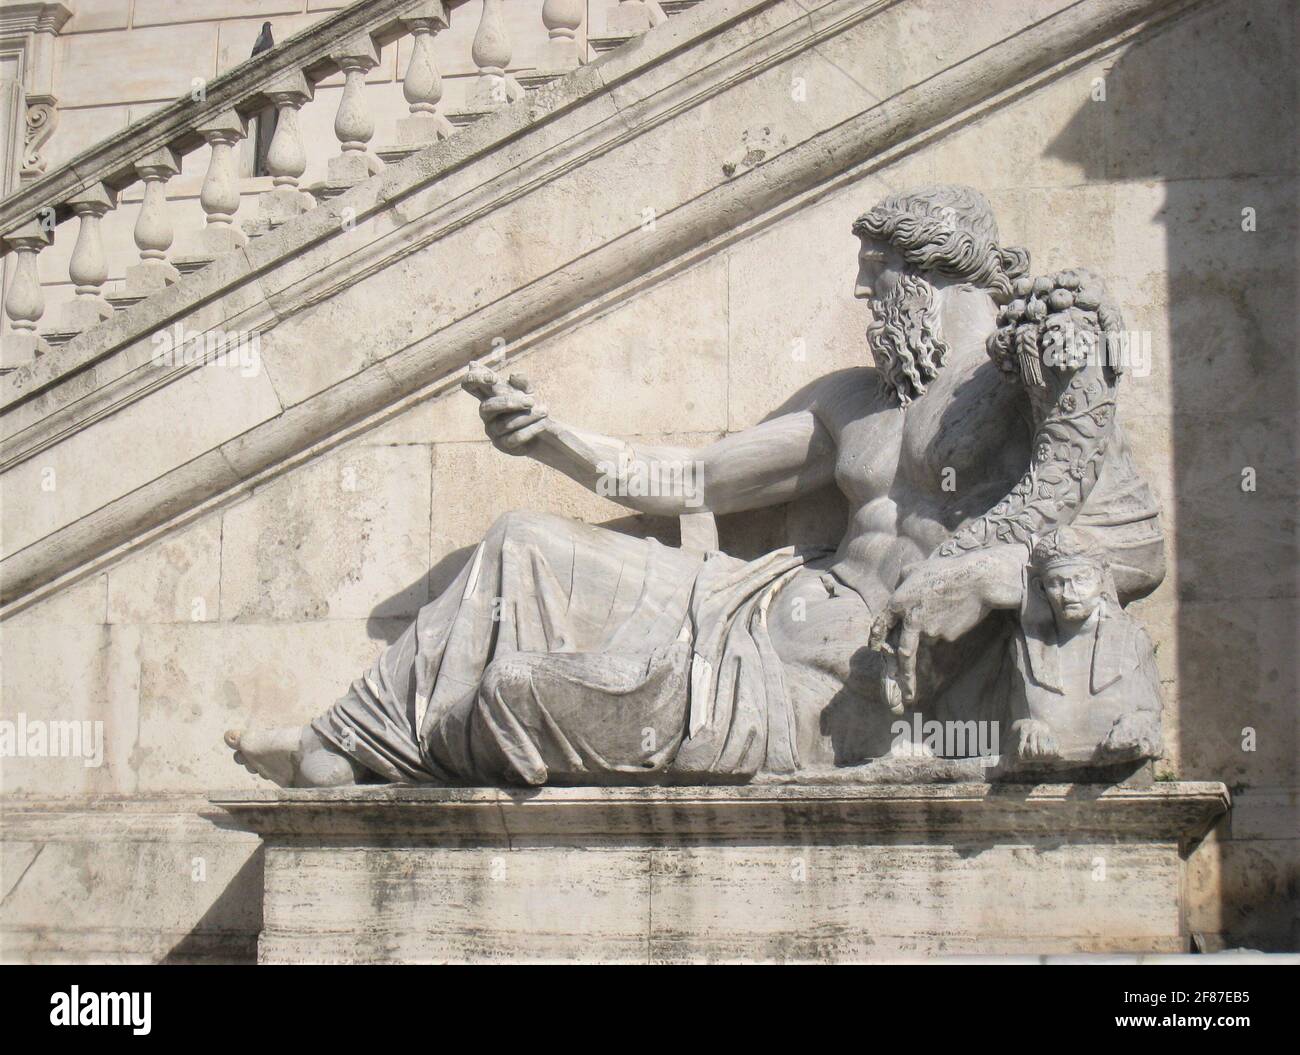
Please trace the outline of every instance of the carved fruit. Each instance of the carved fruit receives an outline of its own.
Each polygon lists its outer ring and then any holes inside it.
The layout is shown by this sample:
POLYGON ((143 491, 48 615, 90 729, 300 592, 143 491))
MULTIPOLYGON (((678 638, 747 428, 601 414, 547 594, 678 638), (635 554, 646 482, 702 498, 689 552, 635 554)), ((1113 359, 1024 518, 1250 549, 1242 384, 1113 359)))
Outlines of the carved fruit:
POLYGON ((1100 307, 1101 301, 1101 296, 1100 291, 1095 288, 1085 288, 1074 295, 1074 303, 1076 307, 1086 311, 1093 311, 1100 307))
POLYGON ((1068 288, 1056 288, 1048 295, 1048 304, 1052 311, 1057 312, 1066 310, 1073 306, 1075 302, 1075 297, 1068 288))

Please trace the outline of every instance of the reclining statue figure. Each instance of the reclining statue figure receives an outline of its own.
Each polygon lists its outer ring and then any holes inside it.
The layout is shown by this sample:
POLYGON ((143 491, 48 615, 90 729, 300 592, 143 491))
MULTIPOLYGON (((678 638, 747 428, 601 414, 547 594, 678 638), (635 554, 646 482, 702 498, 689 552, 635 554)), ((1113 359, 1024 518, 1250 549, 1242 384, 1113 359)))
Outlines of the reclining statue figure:
POLYGON ((647 515, 729 514, 798 500, 832 483, 848 501, 848 527, 834 551, 792 546, 751 561, 663 545, 552 516, 510 512, 496 522, 453 583, 340 699, 307 726, 227 733, 237 761, 282 786, 330 786, 364 782, 514 785, 744 782, 759 776, 787 779, 888 754, 896 712, 922 706, 936 720, 1006 721, 1014 684, 1007 650, 1023 600, 1025 562, 1037 538, 1068 524, 1088 531, 1103 551, 1119 602, 1147 594, 1163 577, 1163 539, 1152 494, 1136 474, 1113 409, 1120 364, 1055 348, 1066 323, 1091 339, 1116 333, 1120 316, 1087 271, 1031 280, 1025 251, 1002 246, 988 202, 970 188, 944 185, 889 196, 853 223, 860 242, 856 296, 868 301, 872 318, 866 336, 875 366, 832 374, 809 388, 800 406, 699 449, 652 447, 583 431, 552 418, 520 377, 504 383, 478 370, 465 380, 497 449, 531 457, 647 515), (635 488, 609 475, 690 466, 690 488, 635 488))

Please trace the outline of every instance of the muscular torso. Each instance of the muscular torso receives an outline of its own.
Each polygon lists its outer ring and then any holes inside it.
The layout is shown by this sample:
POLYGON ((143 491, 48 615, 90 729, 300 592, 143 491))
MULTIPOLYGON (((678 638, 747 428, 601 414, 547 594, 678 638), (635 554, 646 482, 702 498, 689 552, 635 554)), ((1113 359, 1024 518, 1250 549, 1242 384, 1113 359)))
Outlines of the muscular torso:
POLYGON ((985 353, 984 342, 993 325, 991 306, 980 311, 980 302, 965 302, 943 319, 950 349, 945 365, 924 396, 902 410, 879 392, 876 371, 865 369, 837 377, 835 388, 820 394, 814 411, 835 447, 834 480, 848 502, 848 524, 830 570, 853 588, 876 610, 897 585, 903 567, 928 556, 963 521, 986 512, 1014 486, 1028 462, 1031 430, 1028 408, 1019 387, 1005 383, 985 353))
POLYGON ((1028 461, 1031 426, 1022 391, 1004 382, 984 351, 984 340, 993 327, 992 311, 968 300, 943 320, 950 350, 945 365, 924 396, 903 410, 880 394, 875 370, 865 369, 837 378, 835 389, 820 395, 814 411, 835 446, 834 480, 849 506, 848 526, 833 558, 808 569, 776 599, 768 614, 773 644, 785 664, 805 762, 842 761, 862 753, 879 753, 879 732, 865 729, 861 709, 874 708, 873 720, 887 713, 878 698, 874 655, 865 649, 871 620, 887 600, 907 565, 927 557, 963 520, 983 514, 1014 486, 1028 461))

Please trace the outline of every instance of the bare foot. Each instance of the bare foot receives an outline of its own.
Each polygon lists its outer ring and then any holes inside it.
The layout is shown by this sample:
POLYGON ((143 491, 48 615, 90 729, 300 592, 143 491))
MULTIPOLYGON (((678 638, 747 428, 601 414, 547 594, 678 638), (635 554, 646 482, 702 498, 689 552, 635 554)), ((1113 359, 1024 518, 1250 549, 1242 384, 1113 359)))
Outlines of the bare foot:
POLYGON ((234 760, 250 771, 282 787, 335 787, 357 784, 370 775, 365 768, 324 741, 308 726, 276 727, 268 730, 228 731, 223 739, 234 752, 234 760))
POLYGON ((234 752, 234 760, 249 771, 285 788, 297 786, 297 777, 302 755, 303 727, 277 727, 267 730, 227 731, 224 737, 225 742, 234 752))

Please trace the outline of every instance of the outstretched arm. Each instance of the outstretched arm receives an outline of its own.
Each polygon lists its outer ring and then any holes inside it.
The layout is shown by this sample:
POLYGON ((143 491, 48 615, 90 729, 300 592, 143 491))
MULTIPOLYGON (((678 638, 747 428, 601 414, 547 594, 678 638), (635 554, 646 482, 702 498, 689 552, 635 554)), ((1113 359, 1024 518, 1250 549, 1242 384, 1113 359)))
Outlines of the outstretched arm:
POLYGON ((515 374, 507 384, 478 367, 467 377, 464 387, 481 400, 480 413, 494 445, 509 454, 525 454, 560 471, 591 490, 638 511, 661 516, 697 512, 730 513, 783 503, 828 483, 833 478, 834 444, 826 429, 810 409, 789 413, 696 449, 633 443, 556 422, 534 397, 526 379, 515 374))

